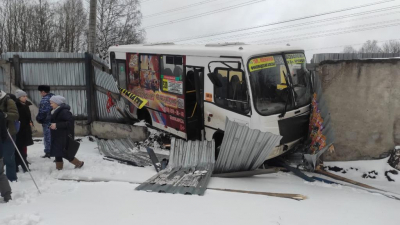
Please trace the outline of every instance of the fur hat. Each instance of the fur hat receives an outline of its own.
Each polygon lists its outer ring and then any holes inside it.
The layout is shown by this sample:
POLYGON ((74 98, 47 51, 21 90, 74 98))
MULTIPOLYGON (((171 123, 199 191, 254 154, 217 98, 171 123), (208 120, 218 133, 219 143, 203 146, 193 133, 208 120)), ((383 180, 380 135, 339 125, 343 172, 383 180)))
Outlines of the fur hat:
POLYGON ((50 86, 46 85, 39 85, 38 88, 39 91, 43 91, 47 93, 51 92, 50 91, 50 86))
POLYGON ((51 97, 50 100, 51 101, 57 104, 58 105, 60 105, 66 103, 66 99, 62 96, 59 95, 55 95, 51 97))
POLYGON ((21 97, 27 96, 27 93, 21 90, 17 90, 15 93, 16 98, 19 99, 21 97))

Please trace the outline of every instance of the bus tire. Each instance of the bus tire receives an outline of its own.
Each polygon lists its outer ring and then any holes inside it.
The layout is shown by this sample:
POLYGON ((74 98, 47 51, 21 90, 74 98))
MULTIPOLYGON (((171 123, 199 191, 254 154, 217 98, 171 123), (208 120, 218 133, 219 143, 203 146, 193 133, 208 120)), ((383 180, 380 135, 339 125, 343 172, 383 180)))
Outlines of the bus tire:
POLYGON ((220 150, 220 149, 224 135, 224 132, 222 131, 217 131, 213 134, 213 138, 215 142, 215 160, 217 160, 220 150))
POLYGON ((140 121, 143 120, 147 123, 152 126, 152 119, 148 110, 144 108, 145 109, 141 109, 137 111, 138 117, 138 118, 140 121))

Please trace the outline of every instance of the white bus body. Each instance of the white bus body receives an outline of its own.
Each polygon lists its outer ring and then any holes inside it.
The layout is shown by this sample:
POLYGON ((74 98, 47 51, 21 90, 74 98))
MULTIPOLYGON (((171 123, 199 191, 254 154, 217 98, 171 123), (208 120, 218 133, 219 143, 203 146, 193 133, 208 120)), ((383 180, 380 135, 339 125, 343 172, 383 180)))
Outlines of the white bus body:
POLYGON ((149 100, 148 105, 143 109, 139 110, 131 105, 130 112, 135 118, 145 119, 155 127, 185 139, 216 139, 216 143, 222 141, 226 118, 245 125, 251 128, 282 135, 281 145, 277 146, 269 158, 275 157, 290 149, 307 134, 311 99, 311 89, 308 82, 309 76, 305 68, 305 57, 302 49, 287 46, 281 47, 274 47, 262 45, 247 45, 240 43, 199 46, 166 44, 154 45, 134 45, 114 46, 109 48, 110 58, 110 67, 120 86, 141 97, 149 100))

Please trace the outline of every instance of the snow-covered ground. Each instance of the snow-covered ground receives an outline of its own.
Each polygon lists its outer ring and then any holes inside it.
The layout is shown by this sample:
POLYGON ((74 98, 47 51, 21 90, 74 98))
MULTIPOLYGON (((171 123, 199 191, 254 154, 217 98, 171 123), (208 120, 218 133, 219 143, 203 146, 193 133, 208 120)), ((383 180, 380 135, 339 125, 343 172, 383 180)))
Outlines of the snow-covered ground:
MULTIPOLYGON (((399 225, 398 212, 400 208, 400 201, 354 188, 317 182, 312 183, 306 182, 290 173, 283 173, 231 179, 213 177, 207 187, 270 192, 305 194, 309 199, 301 201, 265 196, 207 190, 205 196, 195 196, 151 193, 134 190, 138 185, 156 173, 153 167, 139 168, 105 160, 99 155, 96 142, 90 142, 85 136, 77 157, 85 162, 85 166, 78 170, 66 161, 63 171, 56 171, 53 160, 39 158, 43 153, 42 143, 37 143, 28 149, 28 155, 33 175, 39 186, 42 194, 38 193, 28 173, 18 173, 19 181, 11 184, 13 191, 13 200, 6 204, 0 202, 0 225, 73 225, 164 224, 222 224, 305 225, 316 224, 321 225, 370 224, 399 225), (109 182, 79 182, 58 180, 58 178, 82 178, 96 180, 103 179, 115 181, 109 182)), ((340 167, 349 170, 344 173, 342 171, 335 173, 385 190, 400 193, 400 175, 390 175, 396 182, 388 182, 383 173, 390 168, 384 160, 338 163, 327 163, 327 165, 340 167), (362 175, 374 170, 378 173, 375 179, 363 179, 362 175)))

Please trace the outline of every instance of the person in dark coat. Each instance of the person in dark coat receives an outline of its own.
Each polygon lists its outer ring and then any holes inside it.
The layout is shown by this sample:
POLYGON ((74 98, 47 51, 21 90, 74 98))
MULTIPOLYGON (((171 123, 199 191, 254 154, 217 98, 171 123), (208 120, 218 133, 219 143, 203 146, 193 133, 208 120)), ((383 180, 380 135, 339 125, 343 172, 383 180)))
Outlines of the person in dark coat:
POLYGON ((24 166, 27 165, 28 167, 27 156, 27 146, 34 145, 32 137, 32 131, 31 127, 33 124, 31 117, 31 113, 29 107, 31 104, 27 99, 27 93, 21 90, 17 90, 15 94, 17 99, 16 104, 18 111, 19 115, 20 127, 19 131, 16 136, 16 145, 22 156, 22 159, 19 154, 15 154, 17 173, 18 171, 18 166, 21 166, 24 172, 27 172, 28 168, 24 166))
POLYGON ((18 178, 16 173, 15 156, 16 153, 14 143, 16 138, 17 128, 17 121, 19 121, 19 116, 15 101, 11 99, 10 95, 0 90, 0 111, 2 111, 6 120, 6 124, 8 131, 7 136, 8 134, 7 140, 1 143, 3 151, 3 161, 6 166, 6 175, 8 179, 12 182, 17 181, 18 178))
POLYGON ((1 197, 3 197, 5 202, 7 202, 12 199, 11 196, 12 191, 7 177, 4 172, 3 151, 3 147, 2 143, 6 141, 8 137, 8 135, 6 125, 6 120, 3 112, 1 110, 0 113, 0 191, 1 197))
POLYGON ((57 95, 50 97, 50 104, 53 110, 51 112, 51 125, 50 123, 51 135, 50 156, 55 157, 56 165, 56 169, 61 170, 63 169, 63 158, 67 159, 71 163, 75 165, 75 168, 81 168, 84 164, 84 162, 79 160, 75 157, 71 158, 67 158, 66 150, 68 149, 68 137, 70 134, 73 139, 74 137, 74 119, 70 110, 70 106, 66 104, 66 100, 64 97, 57 95))

